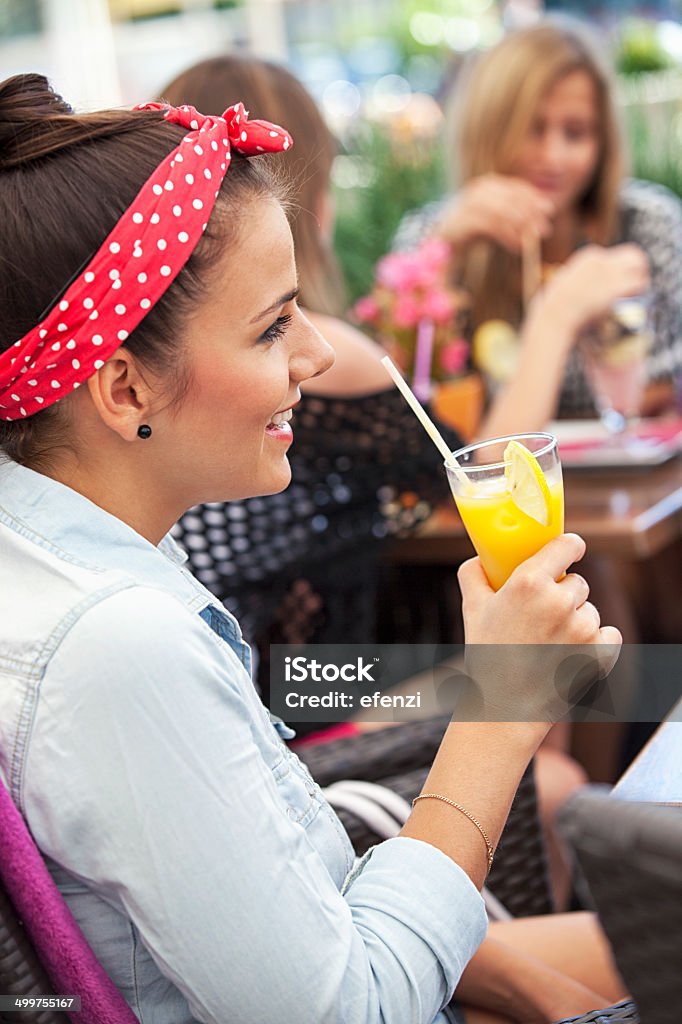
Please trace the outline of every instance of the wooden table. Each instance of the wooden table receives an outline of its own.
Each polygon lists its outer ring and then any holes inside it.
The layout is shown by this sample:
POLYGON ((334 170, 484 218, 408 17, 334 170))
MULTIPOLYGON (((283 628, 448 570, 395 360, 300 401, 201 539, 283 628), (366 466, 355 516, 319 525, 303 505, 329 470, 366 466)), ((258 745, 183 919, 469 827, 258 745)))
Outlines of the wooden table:
MULTIPOLYGON (((566 470, 564 476, 566 520, 566 531, 580 533, 585 540, 591 553, 607 555, 630 561, 641 561, 659 553, 682 537, 682 455, 661 467, 624 471, 600 470, 566 470)), ((456 565, 474 553, 453 501, 434 512, 427 522, 412 535, 391 545, 388 557, 393 564, 456 565)))

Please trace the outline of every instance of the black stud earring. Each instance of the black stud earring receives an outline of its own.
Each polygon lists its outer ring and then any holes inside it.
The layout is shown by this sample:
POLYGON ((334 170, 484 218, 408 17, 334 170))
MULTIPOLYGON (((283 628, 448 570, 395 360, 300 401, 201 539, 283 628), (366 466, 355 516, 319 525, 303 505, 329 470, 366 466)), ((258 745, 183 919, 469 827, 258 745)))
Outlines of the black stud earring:
POLYGON ((137 433, 138 437, 142 439, 148 439, 152 434, 152 428, 148 425, 144 424, 139 426, 137 433))

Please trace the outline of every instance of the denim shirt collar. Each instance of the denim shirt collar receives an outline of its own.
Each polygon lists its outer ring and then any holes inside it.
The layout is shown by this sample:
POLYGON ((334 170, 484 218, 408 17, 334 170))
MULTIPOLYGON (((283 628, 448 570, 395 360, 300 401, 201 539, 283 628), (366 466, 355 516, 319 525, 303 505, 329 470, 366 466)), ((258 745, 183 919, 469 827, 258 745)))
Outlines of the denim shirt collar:
POLYGON ((229 619, 233 638, 232 646, 244 644, 238 622, 224 607, 184 566, 188 557, 168 533, 156 547, 125 523, 68 486, 9 460, 0 463, 0 521, 66 561, 96 572, 117 571, 134 576, 137 583, 164 589, 179 598, 190 610, 200 612, 210 604, 218 606, 222 615, 229 619))
POLYGON ((0 464, 0 513, 5 513, 39 540, 77 562, 101 567, 106 552, 106 568, 128 567, 131 549, 135 550, 136 555, 157 561, 159 549, 176 564, 182 564, 188 557, 167 534, 157 548, 125 523, 73 489, 49 477, 7 459, 0 464))

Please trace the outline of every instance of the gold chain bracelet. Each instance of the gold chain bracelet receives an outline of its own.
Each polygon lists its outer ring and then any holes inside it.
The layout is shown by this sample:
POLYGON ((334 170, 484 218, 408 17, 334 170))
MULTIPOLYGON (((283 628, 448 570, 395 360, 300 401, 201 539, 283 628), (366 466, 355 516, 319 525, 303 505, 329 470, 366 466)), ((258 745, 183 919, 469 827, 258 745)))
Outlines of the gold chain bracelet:
POLYGON ((413 799, 412 804, 412 808, 419 800, 432 799, 440 801, 456 809, 471 821, 480 833, 485 843, 487 852, 488 874, 492 866, 494 855, 494 849, 489 837, 483 826, 471 813, 458 803, 451 799, 442 795, 433 793, 426 793, 420 795, 413 799))

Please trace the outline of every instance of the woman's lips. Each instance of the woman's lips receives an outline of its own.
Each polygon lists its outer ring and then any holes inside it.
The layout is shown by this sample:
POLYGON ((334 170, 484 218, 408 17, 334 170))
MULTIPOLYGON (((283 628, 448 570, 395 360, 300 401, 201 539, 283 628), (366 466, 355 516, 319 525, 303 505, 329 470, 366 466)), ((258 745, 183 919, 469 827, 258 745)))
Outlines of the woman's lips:
POLYGON ((531 182, 537 189, 543 192, 555 193, 561 191, 562 187, 562 183, 559 179, 555 179, 547 177, 538 177, 531 179, 531 182))
POLYGON ((265 432, 268 436, 281 441, 289 441, 293 440, 293 431, 289 422, 284 422, 276 424, 272 423, 265 428, 265 432))
POLYGON ((272 420, 265 428, 268 435, 279 440, 291 440, 293 436, 293 432, 290 423, 293 413, 293 405, 274 414, 272 420))

